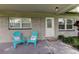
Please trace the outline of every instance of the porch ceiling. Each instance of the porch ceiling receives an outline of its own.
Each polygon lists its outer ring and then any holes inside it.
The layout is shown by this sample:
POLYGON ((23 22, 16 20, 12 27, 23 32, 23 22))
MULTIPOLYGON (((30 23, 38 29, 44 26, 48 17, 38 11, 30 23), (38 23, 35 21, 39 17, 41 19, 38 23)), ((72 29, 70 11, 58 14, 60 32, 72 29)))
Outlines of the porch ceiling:
POLYGON ((77 6, 76 4, 0 4, 0 12, 35 12, 39 13, 37 12, 41 13, 45 13, 43 12, 48 13, 62 13, 67 12, 67 11, 72 9, 73 8, 77 6), (58 11, 55 10, 56 7, 59 7, 58 11))

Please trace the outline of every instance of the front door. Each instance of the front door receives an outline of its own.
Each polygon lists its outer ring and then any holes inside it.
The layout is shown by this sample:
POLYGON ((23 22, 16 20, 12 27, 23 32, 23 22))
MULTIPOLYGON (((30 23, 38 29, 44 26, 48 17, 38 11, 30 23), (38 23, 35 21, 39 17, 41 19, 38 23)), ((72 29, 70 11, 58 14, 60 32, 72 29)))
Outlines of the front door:
POLYGON ((45 22, 45 36, 48 37, 54 37, 55 36, 54 23, 54 18, 50 17, 46 17, 45 22))

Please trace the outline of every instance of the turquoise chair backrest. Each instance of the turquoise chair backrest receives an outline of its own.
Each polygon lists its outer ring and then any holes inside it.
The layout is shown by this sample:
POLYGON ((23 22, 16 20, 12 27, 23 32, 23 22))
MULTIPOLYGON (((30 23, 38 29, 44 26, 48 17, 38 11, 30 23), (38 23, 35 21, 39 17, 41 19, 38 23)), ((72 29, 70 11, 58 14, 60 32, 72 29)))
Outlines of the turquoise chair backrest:
POLYGON ((21 36, 21 32, 17 31, 13 33, 13 36, 21 36))
POLYGON ((37 40, 38 36, 38 32, 32 32, 32 36, 33 36, 37 37, 34 39, 37 40))
POLYGON ((32 32, 32 36, 38 36, 38 32, 32 32))
POLYGON ((13 40, 17 41, 15 40, 17 40, 16 37, 19 37, 22 41, 23 38, 22 33, 18 31, 17 31, 13 33, 13 40))

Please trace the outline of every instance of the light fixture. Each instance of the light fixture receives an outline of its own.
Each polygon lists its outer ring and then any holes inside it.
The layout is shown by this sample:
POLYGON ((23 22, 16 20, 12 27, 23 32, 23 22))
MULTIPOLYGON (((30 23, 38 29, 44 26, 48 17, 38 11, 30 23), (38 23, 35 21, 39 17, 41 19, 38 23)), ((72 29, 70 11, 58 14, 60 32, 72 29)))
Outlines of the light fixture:
POLYGON ((59 7, 57 7, 56 6, 55 11, 58 11, 59 9, 59 7))

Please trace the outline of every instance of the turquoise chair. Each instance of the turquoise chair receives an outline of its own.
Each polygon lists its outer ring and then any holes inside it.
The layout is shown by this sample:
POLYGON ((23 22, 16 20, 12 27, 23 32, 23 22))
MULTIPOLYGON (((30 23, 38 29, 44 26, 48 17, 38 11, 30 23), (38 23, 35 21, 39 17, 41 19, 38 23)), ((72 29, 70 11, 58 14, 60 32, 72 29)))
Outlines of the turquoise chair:
POLYGON ((36 48, 38 36, 38 32, 32 32, 32 34, 28 40, 27 38, 27 46, 29 43, 33 43, 34 44, 34 48, 36 48))
POLYGON ((13 43, 13 47, 16 48, 18 44, 22 43, 26 43, 25 42, 24 38, 21 32, 17 31, 13 33, 12 41, 13 43))

